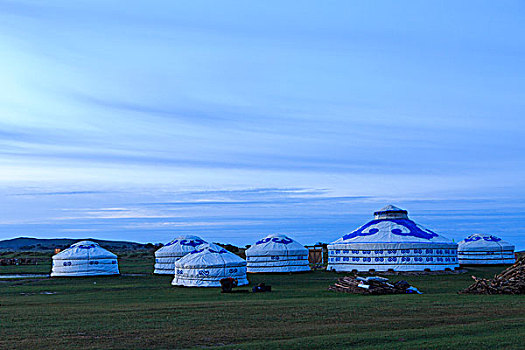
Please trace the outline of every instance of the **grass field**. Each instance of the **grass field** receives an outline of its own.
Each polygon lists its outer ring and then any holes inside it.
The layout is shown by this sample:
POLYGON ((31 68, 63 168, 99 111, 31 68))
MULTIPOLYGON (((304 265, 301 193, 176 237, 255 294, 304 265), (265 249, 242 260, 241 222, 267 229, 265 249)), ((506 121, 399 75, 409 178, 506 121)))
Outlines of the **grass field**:
MULTIPOLYGON (((502 267, 476 268, 462 275, 404 277, 409 282, 423 291, 423 295, 365 296, 334 293, 325 290, 339 275, 329 272, 318 272, 296 275, 261 275, 249 276, 251 283, 265 282, 272 285, 274 292, 259 294, 221 294, 218 289, 192 289, 171 287, 171 276, 151 276, 153 258, 127 257, 120 260, 121 273, 142 273, 146 275, 69 279, 0 280, 0 349, 69 348, 115 348, 120 349, 209 347, 231 349, 302 349, 306 348, 421 349, 523 349, 525 345, 525 296, 492 296, 456 295, 457 291, 471 284, 470 274, 489 278, 502 267)), ((33 266, 16 266, 0 267, 0 273, 49 273, 50 264, 33 266)))

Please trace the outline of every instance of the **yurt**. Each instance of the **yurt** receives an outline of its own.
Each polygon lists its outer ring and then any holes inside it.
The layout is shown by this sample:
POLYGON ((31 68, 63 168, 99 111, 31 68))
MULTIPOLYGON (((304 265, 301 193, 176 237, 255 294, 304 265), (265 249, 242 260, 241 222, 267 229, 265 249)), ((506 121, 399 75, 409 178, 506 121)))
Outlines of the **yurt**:
POLYGON ((246 273, 246 261, 234 254, 219 246, 212 244, 206 244, 175 262, 175 275, 171 285, 191 287, 221 287, 220 280, 224 278, 232 277, 238 280, 238 286, 248 284, 246 273))
POLYGON ((175 262, 190 252, 196 250, 200 245, 207 243, 199 237, 195 236, 186 235, 184 236, 179 236, 159 249, 155 253, 155 259, 154 274, 166 274, 175 275, 174 266, 175 262))
POLYGON ((258 273, 262 272, 269 273, 276 273, 299 272, 310 271, 308 257, 309 251, 301 244, 285 235, 277 234, 273 234, 265 237, 257 242, 246 250, 247 273, 258 273))
POLYGON ((492 235, 473 234, 458 243, 458 254, 459 264, 464 265, 478 265, 515 264, 514 245, 502 240, 502 239, 492 235))
POLYGON ((457 245, 450 240, 428 229, 424 228, 408 218, 408 211, 390 205, 374 213, 374 220, 345 235, 328 246, 329 255, 328 270, 343 271, 386 271, 390 270, 397 271, 410 271, 454 269, 458 267, 457 254, 457 245))
POLYGON ((72 245, 68 248, 60 252, 52 257, 52 266, 51 277, 76 277, 85 276, 108 275, 115 275, 119 274, 118 264, 116 255, 101 247, 97 243, 90 241, 81 241, 72 245))

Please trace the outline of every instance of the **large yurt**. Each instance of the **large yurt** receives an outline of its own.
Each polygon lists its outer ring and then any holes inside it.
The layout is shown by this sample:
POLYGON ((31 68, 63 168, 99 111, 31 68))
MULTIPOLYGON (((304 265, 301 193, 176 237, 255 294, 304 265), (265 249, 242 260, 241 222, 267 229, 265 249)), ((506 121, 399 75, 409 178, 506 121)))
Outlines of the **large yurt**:
POLYGON ((265 237, 257 242, 246 250, 247 273, 277 273, 300 272, 310 271, 308 257, 309 251, 300 243, 282 234, 273 234, 265 237))
POLYGON ((408 218, 408 211, 390 205, 374 213, 374 220, 345 235, 328 246, 329 255, 328 270, 343 271, 386 271, 390 270, 397 271, 410 271, 454 269, 458 267, 457 254, 457 244, 446 238, 434 232, 419 225, 408 218))
POLYGON ((515 263, 514 245, 505 241, 493 235, 473 234, 458 243, 458 254, 459 264, 464 265, 482 265, 511 264, 515 263))
POLYGON ((99 246, 99 244, 91 241, 81 241, 72 245, 68 248, 60 252, 52 257, 52 266, 51 277, 77 277, 86 276, 109 275, 119 275, 117 256, 116 255, 99 246))
POLYGON ((214 244, 206 244, 175 262, 175 275, 171 285, 191 287, 221 287, 220 281, 221 279, 230 277, 238 280, 239 286, 248 284, 246 273, 246 261, 234 254, 221 247, 214 244))
POLYGON ((175 275, 174 266, 175 262, 190 252, 195 250, 200 246, 207 243, 199 237, 195 236, 185 235, 176 238, 159 249, 155 253, 155 259, 154 274, 166 274, 175 275))

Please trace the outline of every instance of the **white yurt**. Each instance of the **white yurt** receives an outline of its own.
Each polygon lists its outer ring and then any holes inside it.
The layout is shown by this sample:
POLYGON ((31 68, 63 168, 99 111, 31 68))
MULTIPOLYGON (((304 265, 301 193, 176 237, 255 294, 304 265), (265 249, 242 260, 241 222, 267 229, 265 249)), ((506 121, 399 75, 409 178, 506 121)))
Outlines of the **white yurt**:
POLYGON ((175 262, 190 252, 195 250, 201 245, 206 243, 204 240, 196 236, 184 235, 176 238, 159 249, 155 253, 155 259, 154 274, 167 274, 174 275, 174 266, 175 262))
POLYGON ((175 262, 175 275, 171 285, 191 287, 221 287, 220 279, 231 277, 237 279, 239 286, 248 284, 246 273, 246 261, 234 254, 221 247, 214 244, 206 244, 175 262))
POLYGON ((257 242, 246 250, 247 272, 250 273, 260 273, 258 272, 273 273, 298 272, 310 271, 308 257, 309 251, 301 244, 285 235, 277 234, 273 234, 265 237, 257 242))
POLYGON ((458 243, 458 253, 459 263, 462 265, 474 265, 497 264, 514 264, 515 262, 514 245, 505 241, 493 235, 473 234, 458 243))
POLYGON ((367 271, 371 270, 380 271, 410 271, 454 269, 458 267, 457 252, 457 244, 446 238, 428 229, 424 228, 408 218, 408 211, 390 205, 374 213, 374 219, 356 230, 345 235, 328 246, 329 255, 328 262, 328 270, 343 271, 367 271))
POLYGON ((52 266, 51 277, 76 277, 85 276, 108 275, 119 275, 117 256, 116 255, 99 246, 99 244, 91 241, 81 241, 72 245, 68 248, 60 252, 52 257, 52 266))

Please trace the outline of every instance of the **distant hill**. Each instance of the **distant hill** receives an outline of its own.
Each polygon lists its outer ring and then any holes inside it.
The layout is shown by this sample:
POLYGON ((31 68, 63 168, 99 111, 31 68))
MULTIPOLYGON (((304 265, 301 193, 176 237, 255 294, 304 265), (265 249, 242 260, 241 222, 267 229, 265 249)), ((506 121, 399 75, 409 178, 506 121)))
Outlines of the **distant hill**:
POLYGON ((100 240, 88 238, 84 239, 71 239, 67 238, 53 239, 41 239, 35 238, 19 237, 19 238, 4 240, 0 241, 0 251, 54 251, 55 248, 64 249, 68 247, 72 244, 81 240, 88 240, 96 242, 102 247, 111 250, 119 251, 128 250, 147 250, 154 249, 154 247, 151 243, 146 244, 124 241, 116 241, 100 240))

